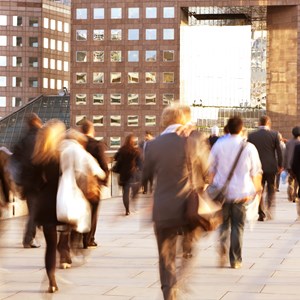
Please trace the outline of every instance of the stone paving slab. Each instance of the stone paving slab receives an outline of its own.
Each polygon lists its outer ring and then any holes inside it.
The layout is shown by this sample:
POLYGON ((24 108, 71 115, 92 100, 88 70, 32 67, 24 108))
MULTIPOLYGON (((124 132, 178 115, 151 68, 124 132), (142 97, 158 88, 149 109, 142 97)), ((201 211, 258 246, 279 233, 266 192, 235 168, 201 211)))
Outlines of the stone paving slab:
MULTIPOLYGON (((100 245, 97 249, 79 251, 73 259, 72 268, 67 270, 56 269, 59 292, 53 295, 45 293, 47 286, 47 281, 44 265, 45 242, 41 230, 36 234, 42 246, 38 249, 23 249, 21 242, 26 216, 12 219, 0 220, 0 299, 20 300, 29 299, 62 299, 138 300, 142 299, 161 300, 162 296, 160 289, 156 243, 151 222, 151 197, 140 195, 135 208, 137 212, 127 217, 124 216, 124 208, 120 197, 102 200, 96 237, 100 245)), ((203 235, 197 245, 198 255, 195 259, 194 272, 180 298, 186 300, 280 300, 299 300, 300 260, 300 222, 297 218, 296 203, 287 202, 286 185, 281 185, 281 192, 277 193, 276 213, 274 219, 266 222, 257 222, 252 229, 247 223, 245 230, 243 252, 243 267, 237 271, 228 267, 222 269, 218 268, 218 236, 217 232, 203 235)), ((179 252, 178 261, 182 258, 179 252)))

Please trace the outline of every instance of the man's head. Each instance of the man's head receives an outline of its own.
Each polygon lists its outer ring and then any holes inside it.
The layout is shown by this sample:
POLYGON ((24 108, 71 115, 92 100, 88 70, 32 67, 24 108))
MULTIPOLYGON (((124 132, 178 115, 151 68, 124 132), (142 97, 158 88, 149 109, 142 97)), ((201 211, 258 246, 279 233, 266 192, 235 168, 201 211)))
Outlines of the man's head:
POLYGON ((171 125, 176 124, 186 125, 186 117, 185 113, 182 108, 183 107, 175 106, 167 106, 163 111, 161 117, 161 125, 164 129, 171 125))
POLYGON ((259 122, 260 126, 266 126, 271 127, 271 120, 269 116, 265 115, 263 115, 262 117, 261 115, 259 122))
POLYGON ((36 113, 30 113, 27 118, 27 124, 29 127, 30 128, 41 128, 43 124, 41 119, 40 119, 36 113))
POLYGON ((228 130, 230 134, 238 134, 242 131, 243 127, 243 123, 242 119, 238 116, 234 116, 229 119, 227 124, 228 126, 228 130))
POLYGON ((295 139, 296 138, 300 136, 300 127, 298 126, 297 126, 292 129, 292 133, 295 139))
POLYGON ((81 131, 86 135, 88 135, 94 137, 95 133, 94 126, 92 122, 86 119, 87 120, 84 120, 81 126, 81 131))

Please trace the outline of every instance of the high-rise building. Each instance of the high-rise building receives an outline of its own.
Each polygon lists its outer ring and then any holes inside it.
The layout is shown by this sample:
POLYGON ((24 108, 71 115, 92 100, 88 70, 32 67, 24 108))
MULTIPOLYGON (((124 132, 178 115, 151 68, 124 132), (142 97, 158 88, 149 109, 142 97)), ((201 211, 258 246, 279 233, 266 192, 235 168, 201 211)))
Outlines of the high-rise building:
POLYGON ((52 95, 57 95, 60 89, 69 88, 70 78, 70 30, 71 16, 70 3, 62 1, 36 0, 32 1, 10 0, 4 0, 0 2, 0 117, 3 117, 41 94, 52 95))

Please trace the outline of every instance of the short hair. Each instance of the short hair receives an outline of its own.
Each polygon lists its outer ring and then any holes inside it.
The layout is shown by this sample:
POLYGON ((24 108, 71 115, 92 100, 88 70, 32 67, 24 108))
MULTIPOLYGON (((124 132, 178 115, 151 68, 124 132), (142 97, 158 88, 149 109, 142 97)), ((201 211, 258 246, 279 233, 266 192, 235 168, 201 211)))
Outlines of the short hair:
POLYGON ((30 113, 27 117, 26 119, 27 123, 27 125, 31 128, 41 128, 42 126, 42 121, 36 113, 30 113))
POLYGON ((166 128, 171 125, 176 124, 180 124, 184 125, 186 122, 185 123, 186 118, 183 109, 182 109, 178 106, 167 106, 163 111, 161 117, 161 126, 164 128, 166 128))
POLYGON ((265 115, 263 115, 262 117, 261 115, 259 122, 261 126, 265 126, 269 123, 271 123, 271 120, 269 116, 265 115))
POLYGON ((86 119, 82 122, 81 129, 82 133, 86 134, 90 132, 91 128, 92 130, 94 126, 92 122, 86 119))
POLYGON ((241 118, 242 117, 236 116, 232 116, 228 121, 227 126, 228 124, 228 129, 230 134, 236 134, 240 133, 243 127, 243 122, 241 118))
POLYGON ((297 126, 293 128, 292 131, 293 136, 296 138, 299 136, 300 136, 300 127, 298 126, 297 126))

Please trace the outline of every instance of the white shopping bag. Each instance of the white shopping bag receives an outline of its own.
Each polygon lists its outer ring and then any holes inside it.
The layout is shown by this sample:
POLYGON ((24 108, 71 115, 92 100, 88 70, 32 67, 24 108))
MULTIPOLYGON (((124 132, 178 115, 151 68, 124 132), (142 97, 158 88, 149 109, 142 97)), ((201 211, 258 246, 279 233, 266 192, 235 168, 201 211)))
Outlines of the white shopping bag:
POLYGON ((249 222, 250 226, 250 230, 253 230, 253 228, 255 224, 258 219, 258 210, 261 196, 259 192, 258 194, 256 194, 254 198, 246 203, 245 205, 246 211, 246 221, 249 222))

